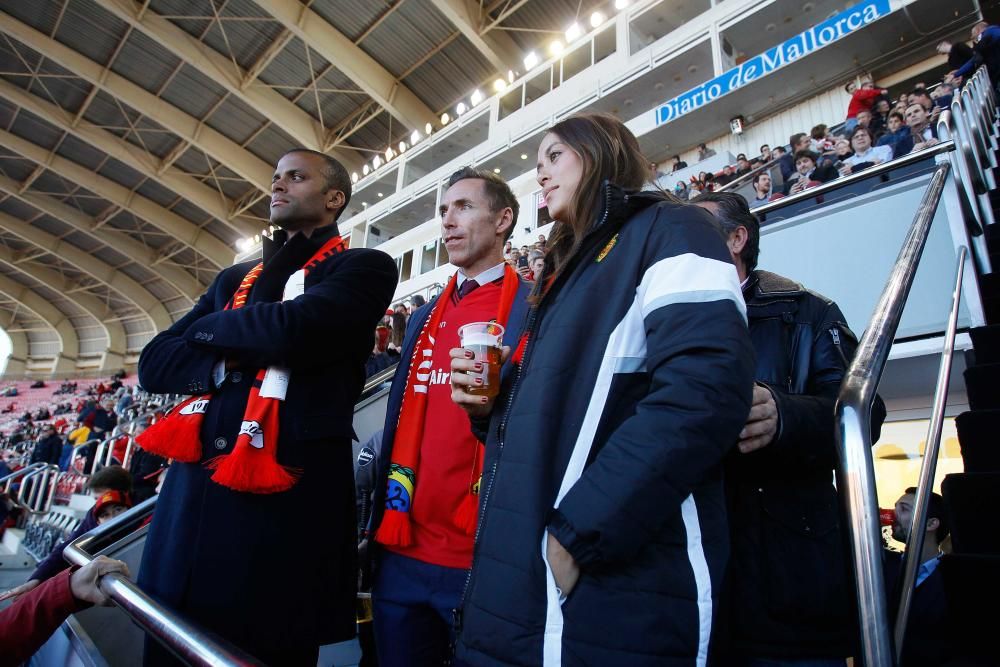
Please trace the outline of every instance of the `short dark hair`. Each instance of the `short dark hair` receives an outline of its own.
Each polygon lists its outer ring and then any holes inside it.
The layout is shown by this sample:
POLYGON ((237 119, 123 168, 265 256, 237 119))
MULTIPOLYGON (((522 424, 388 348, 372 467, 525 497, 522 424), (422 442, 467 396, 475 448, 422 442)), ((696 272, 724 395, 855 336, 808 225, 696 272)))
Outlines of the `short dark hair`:
POLYGON ((797 143, 803 138, 809 136, 805 133, 800 132, 798 133, 792 134, 789 140, 789 144, 792 150, 794 150, 797 143))
POLYGON ((352 185, 350 177, 345 167, 336 159, 324 153, 302 147, 298 147, 287 151, 283 156, 294 153, 305 153, 314 155, 324 159, 325 167, 320 170, 325 179, 327 190, 333 189, 341 191, 345 196, 344 205, 335 213, 334 222, 338 220, 342 213, 346 210, 352 195, 352 185))
MULTIPOLYGON (((940 544, 948 536, 950 529, 948 522, 945 503, 943 497, 937 493, 931 492, 928 501, 926 519, 935 518, 939 519, 939 525, 935 532, 935 538, 940 544)), ((916 496, 917 491, 917 487, 908 487, 904 493, 916 496)))
POLYGON ((825 138, 826 135, 827 125, 823 124, 818 124, 811 129, 810 135, 812 139, 819 140, 825 138))
POLYGON ((889 118, 896 117, 901 123, 905 123, 905 119, 902 113, 901 113, 897 111, 893 111, 889 113, 889 118))
POLYGON ((770 173, 767 169, 763 169, 754 174, 752 179, 752 183, 755 187, 762 176, 766 175, 770 178, 770 173))
POLYGON ((815 164, 818 159, 818 154, 808 149, 804 149, 796 152, 794 156, 794 162, 797 163, 800 159, 805 158, 810 158, 815 164))
POLYGON ((751 211, 747 201, 742 195, 732 192, 706 192, 696 197, 692 202, 696 204, 703 202, 716 204, 715 216, 727 236, 735 231, 739 227, 744 227, 747 231, 748 236, 746 244, 740 253, 740 258, 744 265, 747 273, 753 271, 757 266, 759 255, 760 229, 759 220, 751 211))
POLYGON ((769 151, 770 147, 769 144, 762 144, 760 148, 761 153, 763 153, 765 149, 768 149, 769 151))
POLYGON ((874 144, 874 136, 870 129, 866 127, 858 125, 853 130, 850 135, 850 140, 853 141, 854 136, 860 133, 864 133, 868 135, 870 141, 874 144))
POLYGON ((516 197, 505 180, 493 172, 485 170, 476 169, 470 166, 465 166, 453 173, 449 178, 446 189, 463 180, 472 179, 482 180, 484 190, 492 212, 497 213, 508 207, 512 210, 512 222, 507 232, 506 241, 510 238, 515 228, 519 213, 519 203, 516 197))
POLYGON ((931 99, 930 95, 926 88, 916 88, 907 95, 912 96, 925 97, 931 99))
POLYGON ((87 486, 91 489, 108 489, 128 493, 132 492, 132 476, 129 471, 118 465, 102 467, 94 473, 90 478, 87 486))

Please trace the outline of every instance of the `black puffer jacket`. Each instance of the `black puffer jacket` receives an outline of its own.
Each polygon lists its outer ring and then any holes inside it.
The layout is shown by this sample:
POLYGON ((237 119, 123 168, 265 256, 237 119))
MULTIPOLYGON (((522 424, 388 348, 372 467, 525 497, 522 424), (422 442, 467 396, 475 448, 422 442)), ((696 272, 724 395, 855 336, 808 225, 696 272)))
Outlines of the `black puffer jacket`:
MULTIPOLYGON (((738 656, 800 658, 851 655, 856 615, 833 476, 836 463, 834 405, 844 373, 858 343, 836 303, 782 276, 764 271, 753 271, 744 288, 751 337, 757 358, 756 379, 773 393, 779 416, 778 434, 770 444, 746 455, 734 449, 727 460, 726 487, 732 546, 723 610, 729 652, 738 656)), ((878 399, 873 420, 873 437, 877 437, 885 409, 878 399)))
POLYGON ((749 408, 753 363, 738 280, 716 221, 702 209, 666 202, 650 193, 626 193, 607 187, 604 213, 575 258, 528 317, 528 338, 522 366, 512 384, 502 389, 488 435, 480 524, 473 568, 462 611, 458 658, 475 666, 585 665, 643 667, 705 664, 712 635, 715 605, 728 550, 721 477, 723 457, 734 444, 749 408), (548 533, 564 545, 580 566, 581 578, 562 606, 542 549, 548 533))

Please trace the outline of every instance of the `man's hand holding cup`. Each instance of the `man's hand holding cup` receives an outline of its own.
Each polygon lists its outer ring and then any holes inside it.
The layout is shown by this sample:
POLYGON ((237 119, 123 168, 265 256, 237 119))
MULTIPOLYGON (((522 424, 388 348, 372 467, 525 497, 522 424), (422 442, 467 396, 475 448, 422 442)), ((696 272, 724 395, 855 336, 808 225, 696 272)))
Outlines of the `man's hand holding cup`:
POLYGON ((451 368, 452 400, 473 417, 483 417, 490 413, 499 391, 501 366, 510 355, 510 348, 502 345, 504 327, 495 323, 476 322, 463 326, 459 331, 462 347, 450 349, 451 368))

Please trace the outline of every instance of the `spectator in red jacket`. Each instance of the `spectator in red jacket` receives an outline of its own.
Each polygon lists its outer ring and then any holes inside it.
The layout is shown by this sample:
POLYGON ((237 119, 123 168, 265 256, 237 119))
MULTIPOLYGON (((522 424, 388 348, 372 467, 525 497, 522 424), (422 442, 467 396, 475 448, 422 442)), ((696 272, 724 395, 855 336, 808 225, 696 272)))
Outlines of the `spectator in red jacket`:
POLYGON ((99 556, 82 568, 64 571, 33 590, 21 596, 11 605, 0 612, 0 667, 12 667, 28 660, 69 615, 95 605, 107 606, 111 602, 99 587, 100 577, 112 573, 130 576, 126 563, 103 556, 99 556))
POLYGON ((848 106, 846 121, 844 129, 847 133, 852 132, 857 123, 856 119, 858 112, 862 110, 871 111, 876 99, 882 95, 888 95, 888 91, 884 89, 877 89, 872 81, 866 79, 858 89, 854 82, 849 82, 845 87, 846 92, 852 96, 848 106))

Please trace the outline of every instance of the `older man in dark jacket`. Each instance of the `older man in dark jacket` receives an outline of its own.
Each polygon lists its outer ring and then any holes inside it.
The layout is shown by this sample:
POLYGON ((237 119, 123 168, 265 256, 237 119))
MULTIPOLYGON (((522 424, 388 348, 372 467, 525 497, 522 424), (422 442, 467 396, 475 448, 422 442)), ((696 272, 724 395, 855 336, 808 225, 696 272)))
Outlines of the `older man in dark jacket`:
MULTIPOLYGON (((836 303, 780 275, 756 269, 759 246, 759 223, 742 197, 732 193, 710 193, 694 201, 714 213, 729 236, 729 248, 740 277, 757 364, 753 405, 736 450, 727 458, 726 487, 732 551, 721 613, 727 633, 725 664, 744 665, 760 659, 779 666, 809 659, 809 665, 842 665, 854 648, 852 584, 846 557, 846 543, 839 526, 839 508, 832 475, 836 462, 834 405, 843 376, 858 344, 836 303)), ((884 414, 884 406, 877 400, 872 432, 876 439, 884 414)))
POLYGON ((344 167, 324 154, 299 149, 288 153, 279 160, 272 183, 271 222, 281 228, 263 250, 263 263, 245 262, 222 271, 192 311, 147 344, 139 360, 139 381, 148 391, 205 395, 176 418, 203 411, 193 462, 172 464, 147 539, 139 581, 146 591, 199 625, 229 640, 268 665, 316 665, 319 645, 348 639, 355 633, 356 533, 352 456, 353 406, 364 384, 364 362, 372 347, 372 332, 391 299, 398 275, 392 259, 380 251, 342 248, 335 220, 349 200, 351 184, 344 167), (245 468, 251 483, 221 474, 237 450, 244 461, 254 457, 245 468), (255 474, 266 467, 275 479, 276 465, 285 471, 282 488, 257 488, 266 481, 255 474), (269 463, 252 453, 269 449, 273 456, 269 463))
POLYGON ((47 425, 43 427, 41 436, 37 441, 32 453, 30 461, 32 464, 40 462, 54 464, 58 464, 62 449, 63 442, 61 437, 55 433, 55 428, 51 425, 47 425))

